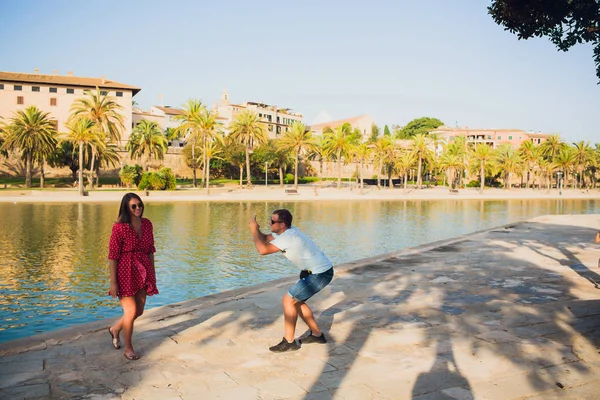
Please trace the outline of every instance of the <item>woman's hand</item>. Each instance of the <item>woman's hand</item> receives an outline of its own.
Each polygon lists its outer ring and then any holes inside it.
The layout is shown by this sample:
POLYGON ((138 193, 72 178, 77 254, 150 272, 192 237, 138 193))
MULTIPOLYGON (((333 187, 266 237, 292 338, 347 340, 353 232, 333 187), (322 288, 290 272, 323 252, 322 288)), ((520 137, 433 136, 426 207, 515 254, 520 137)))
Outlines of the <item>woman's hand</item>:
POLYGON ((111 282, 109 291, 109 295, 110 295, 114 298, 116 298, 118 295, 118 284, 115 282, 111 282))

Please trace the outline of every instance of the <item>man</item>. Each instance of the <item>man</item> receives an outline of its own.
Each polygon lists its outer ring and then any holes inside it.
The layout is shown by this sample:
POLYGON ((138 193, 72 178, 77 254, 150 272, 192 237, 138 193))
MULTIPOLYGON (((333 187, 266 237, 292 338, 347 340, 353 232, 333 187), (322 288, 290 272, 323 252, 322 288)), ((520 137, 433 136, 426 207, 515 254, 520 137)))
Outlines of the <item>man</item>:
POLYGON ((271 233, 266 235, 261 232, 255 216, 250 220, 249 225, 257 251, 262 255, 275 253, 280 251, 291 261, 302 270, 301 279, 289 289, 282 299, 283 306, 285 335, 280 343, 269 348, 273 352, 297 351, 300 347, 295 340, 295 327, 299 315, 311 331, 310 335, 300 341, 301 344, 316 343, 323 344, 327 342, 324 335, 319 329, 310 308, 305 302, 311 297, 320 291, 331 282, 334 274, 331 262, 323 253, 310 239, 297 229, 292 226, 292 214, 285 209, 274 210, 270 221, 271 233))

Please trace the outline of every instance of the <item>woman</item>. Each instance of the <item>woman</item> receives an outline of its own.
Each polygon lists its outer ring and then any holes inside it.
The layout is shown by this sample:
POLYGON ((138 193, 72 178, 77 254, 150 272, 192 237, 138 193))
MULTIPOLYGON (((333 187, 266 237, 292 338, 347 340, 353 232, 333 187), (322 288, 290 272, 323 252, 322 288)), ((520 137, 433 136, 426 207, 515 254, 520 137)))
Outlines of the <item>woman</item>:
POLYGON ((119 335, 122 329, 125 344, 124 355, 128 360, 136 360, 140 358, 133 348, 132 341, 134 320, 143 314, 147 295, 159 294, 156 284, 154 257, 155 250, 152 223, 147 218, 142 218, 144 206, 140 197, 133 193, 128 193, 122 198, 117 221, 113 226, 109 247, 110 273, 110 285, 109 294, 114 298, 119 297, 123 310, 123 316, 112 326, 108 328, 114 349, 120 349, 119 335))

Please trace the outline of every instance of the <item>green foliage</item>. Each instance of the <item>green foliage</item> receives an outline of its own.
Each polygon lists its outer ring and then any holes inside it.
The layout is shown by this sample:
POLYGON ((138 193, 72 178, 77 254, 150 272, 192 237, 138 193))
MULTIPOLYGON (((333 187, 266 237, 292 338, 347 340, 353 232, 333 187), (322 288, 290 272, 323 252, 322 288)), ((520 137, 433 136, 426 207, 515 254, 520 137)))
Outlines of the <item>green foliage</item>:
POLYGON ((532 37, 547 37, 556 45, 559 50, 566 51, 576 44, 594 42, 594 60, 596 67, 596 75, 600 80, 600 3, 596 0, 555 0, 551 1, 529 0, 493 0, 487 11, 497 24, 502 26, 511 33, 517 34, 518 39, 528 39, 532 37))
POLYGON ((284 183, 289 184, 287 183, 294 182, 294 175, 289 173, 285 175, 284 179, 284 183))
POLYGON ((479 188, 481 183, 479 180, 472 180, 466 184, 466 187, 473 188, 479 188))
POLYGON ((391 136, 391 133, 389 128, 388 125, 385 125, 384 128, 384 136, 391 136))
MULTIPOLYGON (((369 142, 374 142, 378 139, 380 132, 380 130, 378 126, 374 123, 373 123, 371 127, 371 134, 369 140, 369 142)), ((387 125, 386 126, 387 128, 387 125)))
POLYGON ((171 169, 169 168, 163 168, 157 172, 146 172, 142 174, 140 182, 138 186, 139 190, 176 190, 176 178, 171 169))
POLYGON ((142 176, 142 167, 137 164, 132 166, 128 165, 123 166, 123 168, 119 171, 119 175, 122 184, 128 187, 135 185, 135 186, 139 186, 142 176))
POLYGON ((429 117, 421 117, 411 121, 397 133, 397 138, 402 139, 409 139, 419 134, 424 134, 425 136, 428 132, 437 128, 440 126, 444 125, 443 122, 438 119, 429 117))
POLYGON ((310 183, 317 182, 319 181, 319 177, 309 176, 311 177, 307 177, 299 178, 299 183, 310 183))

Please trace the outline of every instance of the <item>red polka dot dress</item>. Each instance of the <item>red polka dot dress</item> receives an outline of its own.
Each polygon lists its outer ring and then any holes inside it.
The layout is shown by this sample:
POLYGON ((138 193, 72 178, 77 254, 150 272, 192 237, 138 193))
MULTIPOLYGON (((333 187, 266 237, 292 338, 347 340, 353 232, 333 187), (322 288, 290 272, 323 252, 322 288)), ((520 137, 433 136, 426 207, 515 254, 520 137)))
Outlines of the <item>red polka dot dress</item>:
POLYGON ((112 232, 109 244, 109 259, 118 261, 117 274, 117 280, 119 291, 119 297, 124 297, 133 296, 141 289, 145 287, 148 295, 159 294, 156 284, 156 277, 155 272, 148 255, 157 252, 154 245, 153 228, 152 223, 147 218, 141 218, 141 237, 138 236, 133 227, 126 223, 116 223, 113 225, 112 232))

